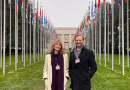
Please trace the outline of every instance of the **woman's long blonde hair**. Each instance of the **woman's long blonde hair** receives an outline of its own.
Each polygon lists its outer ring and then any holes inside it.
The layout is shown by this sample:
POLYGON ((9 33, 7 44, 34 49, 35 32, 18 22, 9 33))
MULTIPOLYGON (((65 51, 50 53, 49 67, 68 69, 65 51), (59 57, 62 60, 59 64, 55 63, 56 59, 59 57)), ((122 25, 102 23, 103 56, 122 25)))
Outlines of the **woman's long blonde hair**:
POLYGON ((52 44, 51 49, 49 53, 50 54, 52 54, 54 51, 54 47, 58 42, 61 46, 61 48, 59 52, 59 53, 63 55, 65 54, 62 43, 60 40, 57 40, 52 44))

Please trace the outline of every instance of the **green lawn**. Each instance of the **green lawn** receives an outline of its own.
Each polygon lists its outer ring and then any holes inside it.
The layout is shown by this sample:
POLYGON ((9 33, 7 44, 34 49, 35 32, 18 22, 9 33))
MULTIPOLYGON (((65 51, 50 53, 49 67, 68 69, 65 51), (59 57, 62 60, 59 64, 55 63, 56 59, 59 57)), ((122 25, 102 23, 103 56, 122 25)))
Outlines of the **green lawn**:
MULTIPOLYGON (((19 61, 18 68, 20 68, 16 71, 15 72, 14 65, 9 66, 8 63, 8 57, 6 57, 6 73, 4 76, 2 73, 2 68, 0 68, 0 90, 44 90, 44 82, 42 76, 43 78, 43 72, 44 60, 40 60, 39 63, 36 59, 36 63, 33 63, 33 59, 31 65, 29 65, 29 61, 27 59, 26 63, 26 67, 24 69, 23 66, 23 62, 22 64, 20 57, 21 57, 19 54, 19 61), (9 72, 14 72, 12 73, 7 73, 9 72)), ((91 80, 92 88, 92 90, 130 90, 130 71, 129 67, 127 72, 126 68, 125 71, 126 72, 128 73, 124 75, 126 76, 122 76, 122 74, 117 72, 116 69, 117 67, 117 69, 122 66, 119 65, 119 66, 114 63, 115 70, 112 71, 109 65, 111 65, 111 61, 107 62, 107 67, 104 67, 104 60, 102 60, 102 65, 99 65, 98 62, 98 58, 97 61, 98 69, 94 76, 91 80)), ((70 89, 69 89, 70 81, 69 79, 67 84, 68 86, 67 90, 72 90, 70 89)), ((13 65, 13 61, 12 59, 12 63, 13 65)), ((12 58, 14 58, 13 55, 12 58)), ((116 60, 114 61, 116 62, 116 60)))

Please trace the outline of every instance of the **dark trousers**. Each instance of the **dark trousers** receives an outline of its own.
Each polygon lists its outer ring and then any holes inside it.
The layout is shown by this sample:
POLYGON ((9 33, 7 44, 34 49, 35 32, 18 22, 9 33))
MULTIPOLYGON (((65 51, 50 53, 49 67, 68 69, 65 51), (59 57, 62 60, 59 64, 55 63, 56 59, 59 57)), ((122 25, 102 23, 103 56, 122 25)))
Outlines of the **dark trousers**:
POLYGON ((71 89, 74 90, 92 90, 90 89, 71 89))

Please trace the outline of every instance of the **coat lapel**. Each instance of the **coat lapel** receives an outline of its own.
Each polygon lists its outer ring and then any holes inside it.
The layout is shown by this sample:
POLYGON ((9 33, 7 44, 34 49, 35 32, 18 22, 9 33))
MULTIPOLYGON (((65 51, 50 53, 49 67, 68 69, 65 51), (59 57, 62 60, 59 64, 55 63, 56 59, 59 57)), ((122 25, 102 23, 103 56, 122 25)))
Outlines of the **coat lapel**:
MULTIPOLYGON (((84 47, 82 48, 84 49, 82 49, 80 54, 78 58, 80 59, 80 63, 82 61, 82 57, 86 55, 87 52, 86 51, 84 47)), ((75 67, 78 65, 79 64, 75 64, 75 67)), ((73 62, 75 63, 75 61, 73 62)), ((75 55, 74 54, 74 56, 75 56, 75 55)))
POLYGON ((86 51, 84 47, 82 48, 84 49, 82 49, 80 54, 78 58, 81 59, 82 59, 83 56, 86 55, 86 51))

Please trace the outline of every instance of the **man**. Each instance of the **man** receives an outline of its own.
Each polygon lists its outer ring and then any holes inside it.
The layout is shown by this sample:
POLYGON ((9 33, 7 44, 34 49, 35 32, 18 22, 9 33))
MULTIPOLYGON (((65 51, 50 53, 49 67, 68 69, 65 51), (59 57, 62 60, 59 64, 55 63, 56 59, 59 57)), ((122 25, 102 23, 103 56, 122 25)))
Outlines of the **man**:
POLYGON ((90 80, 96 71, 97 69, 96 60, 95 62, 95 57, 92 50, 90 50, 85 47, 84 48, 83 42, 84 44, 84 37, 80 34, 79 34, 75 36, 75 41, 76 47, 73 49, 74 50, 70 52, 69 70, 69 74, 71 79, 71 83, 70 88, 72 88, 72 90, 91 90, 91 85, 90 80))

